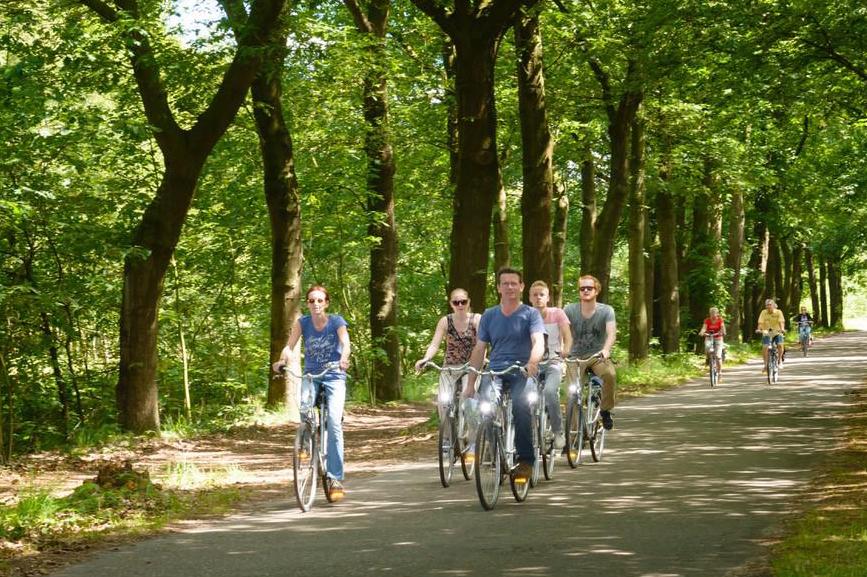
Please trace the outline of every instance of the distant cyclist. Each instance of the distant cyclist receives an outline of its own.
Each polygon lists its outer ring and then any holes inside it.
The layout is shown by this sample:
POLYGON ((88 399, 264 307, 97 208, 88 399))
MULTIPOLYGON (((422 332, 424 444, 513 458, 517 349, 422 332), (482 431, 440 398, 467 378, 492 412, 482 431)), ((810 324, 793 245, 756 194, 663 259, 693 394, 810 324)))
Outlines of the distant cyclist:
POLYGON ((613 429, 613 420, 611 412, 614 406, 616 379, 616 372, 611 357, 611 351, 616 339, 616 323, 614 309, 609 305, 597 302, 597 296, 602 284, 594 275, 582 275, 578 281, 579 296, 580 302, 567 305, 564 310, 571 324, 572 342, 570 357, 585 358, 601 353, 602 357, 589 366, 590 370, 603 380, 601 415, 604 428, 608 430, 613 429))
POLYGON ((344 450, 342 422, 346 392, 346 370, 349 366, 350 342, 345 319, 338 314, 326 314, 331 297, 322 285, 314 285, 307 290, 307 304, 310 314, 301 317, 294 323, 287 344, 282 351, 280 358, 274 365, 274 370, 278 371, 292 360, 295 345, 302 336, 304 344, 304 370, 308 373, 321 373, 331 362, 339 362, 340 370, 330 370, 322 377, 309 381, 313 386, 312 399, 317 398, 320 387, 324 387, 328 408, 327 435, 328 439, 327 454, 327 489, 332 501, 341 499, 344 494, 344 450))
POLYGON ((782 367, 785 324, 785 318, 783 312, 777 308, 774 299, 768 298, 765 302, 766 309, 762 310, 759 316, 757 326, 757 332, 771 331, 772 335, 763 334, 762 338, 764 366, 763 372, 767 371, 768 359, 768 347, 772 344, 776 346, 778 354, 779 366, 782 367))
POLYGON ((801 306, 799 314, 794 317, 794 322, 798 328, 799 334, 799 342, 806 340, 811 347, 813 343, 811 328, 814 321, 812 317, 805 306, 801 306))
POLYGON ((549 298, 549 288, 544 281, 539 280, 532 283, 529 293, 531 303, 540 313, 543 319, 547 337, 547 357, 549 361, 544 370, 544 393, 547 411, 550 418, 551 428, 554 433, 554 448, 561 449, 565 446, 565 438, 560 407, 559 389, 563 373, 563 363, 558 361, 571 349, 571 333, 569 320, 561 308, 548 306, 549 298))
POLYGON ((709 362, 711 353, 718 361, 717 365, 721 377, 722 357, 724 346, 724 338, 726 334, 726 330, 724 320, 720 315, 718 307, 710 307, 708 318, 704 319, 698 335, 702 337, 708 336, 713 338, 705 339, 705 352, 709 362))

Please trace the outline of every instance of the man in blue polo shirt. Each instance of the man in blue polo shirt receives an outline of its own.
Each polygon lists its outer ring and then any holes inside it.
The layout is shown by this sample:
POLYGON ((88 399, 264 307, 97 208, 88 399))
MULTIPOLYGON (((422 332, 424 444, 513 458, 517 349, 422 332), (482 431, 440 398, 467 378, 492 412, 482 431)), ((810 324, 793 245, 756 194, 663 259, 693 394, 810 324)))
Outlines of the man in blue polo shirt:
MULTIPOLYGON (((519 463, 514 475, 516 480, 527 482, 531 474, 535 459, 532 443, 532 416, 526 389, 528 376, 536 377, 539 364, 544 354, 544 325, 541 315, 536 309, 521 302, 524 285, 521 272, 510 268, 502 268, 497 273, 497 289, 500 296, 500 304, 487 309, 480 320, 477 342, 471 354, 470 365, 477 369, 481 369, 487 349, 490 345, 489 365, 492 370, 502 370, 515 363, 525 365, 527 376, 518 371, 501 376, 502 385, 510 388, 513 406, 516 450, 519 463)), ((463 392, 465 398, 473 395, 477 374, 470 373, 463 392)), ((479 394, 484 398, 492 398, 487 388, 491 385, 484 379, 479 394)))

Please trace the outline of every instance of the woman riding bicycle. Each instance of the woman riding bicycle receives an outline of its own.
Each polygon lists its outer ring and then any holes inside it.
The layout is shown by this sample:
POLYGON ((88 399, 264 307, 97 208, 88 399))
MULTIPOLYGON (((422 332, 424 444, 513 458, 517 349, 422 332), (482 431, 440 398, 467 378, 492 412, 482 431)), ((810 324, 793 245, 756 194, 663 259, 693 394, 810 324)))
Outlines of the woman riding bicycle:
POLYGON ((807 339, 808 345, 812 345, 811 326, 814 322, 811 315, 807 311, 806 307, 802 306, 799 313, 793 318, 799 332, 799 343, 807 339))
POLYGON ((299 339, 303 336, 304 348, 304 369, 306 373, 321 373, 329 363, 338 362, 340 368, 329 371, 319 378, 302 380, 302 387, 312 386, 314 391, 302 391, 301 398, 317 399, 320 388, 324 388, 328 407, 327 488, 332 501, 343 498, 344 459, 342 421, 346 391, 346 370, 349 366, 350 344, 346 321, 341 315, 325 313, 331 300, 326 288, 320 285, 313 285, 306 293, 309 314, 301 317, 294 324, 286 345, 282 351, 280 358, 274 365, 274 370, 279 371, 282 366, 289 364, 293 357, 293 351, 299 339))
MULTIPOLYGON (((449 304, 453 312, 440 318, 437 324, 431 341, 423 357, 415 363, 415 371, 421 371, 426 363, 430 361, 437 353, 444 336, 446 345, 443 363, 443 367, 459 367, 466 364, 476 343, 479 323, 481 315, 471 312, 470 300, 467 291, 462 288, 454 288, 449 295, 449 304)), ((454 398, 457 384, 466 378, 465 374, 455 378, 446 372, 441 373, 439 398, 454 398)), ((439 411, 443 410, 442 403, 439 403, 439 411)), ((444 415, 440 414, 441 420, 444 415)))
POLYGON ((704 320, 698 334, 701 337, 705 337, 705 351, 709 364, 711 352, 717 360, 717 365, 719 372, 718 379, 721 375, 722 357, 726 332, 724 320, 721 316, 717 307, 710 307, 709 312, 709 317, 704 320))

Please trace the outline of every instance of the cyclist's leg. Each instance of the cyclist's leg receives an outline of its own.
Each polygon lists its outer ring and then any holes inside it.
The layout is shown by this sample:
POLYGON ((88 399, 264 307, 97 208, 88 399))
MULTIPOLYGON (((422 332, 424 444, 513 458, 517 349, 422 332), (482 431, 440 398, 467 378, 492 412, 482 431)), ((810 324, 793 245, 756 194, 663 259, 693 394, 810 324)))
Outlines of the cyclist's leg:
POLYGON ((512 399, 512 411, 515 430, 515 445, 518 461, 525 464, 532 466, 536 460, 532 444, 532 435, 533 417, 527 394, 528 390, 528 378, 522 374, 509 374, 504 377, 504 386, 509 386, 512 399))
POLYGON ((768 364, 768 358, 769 354, 768 351, 770 344, 771 346, 771 341, 769 336, 763 335, 762 338, 763 367, 766 369, 768 364))
POLYGON ((600 377, 603 381, 601 411, 610 411, 614 408, 615 402, 616 373, 613 364, 609 358, 604 360, 599 360, 590 367, 593 373, 600 377))
POLYGON ((544 393, 547 411, 552 430, 555 434, 563 432, 562 416, 560 408, 560 384, 563 372, 561 364, 551 364, 546 369, 544 393))
POLYGON ((782 334, 777 334, 774 339, 777 349, 777 353, 778 365, 782 363, 784 359, 784 338, 782 334))
POLYGON ((344 480, 344 449, 342 424, 346 391, 345 378, 330 378, 322 381, 321 386, 325 386, 326 400, 328 404, 328 420, 326 424, 328 433, 327 462, 328 476, 338 480, 344 480))

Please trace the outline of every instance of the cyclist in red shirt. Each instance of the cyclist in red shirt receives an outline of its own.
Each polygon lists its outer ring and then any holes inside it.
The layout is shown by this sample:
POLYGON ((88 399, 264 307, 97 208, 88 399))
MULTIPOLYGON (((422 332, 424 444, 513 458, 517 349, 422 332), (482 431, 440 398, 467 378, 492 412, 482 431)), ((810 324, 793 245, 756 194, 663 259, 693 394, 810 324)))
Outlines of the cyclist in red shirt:
POLYGON ((706 355, 710 356, 711 350, 718 361, 718 366, 721 374, 723 347, 724 349, 724 339, 726 332, 724 320, 721 316, 717 307, 711 307, 709 310, 709 317, 704 320, 699 332, 699 336, 705 337, 705 347, 706 355))

